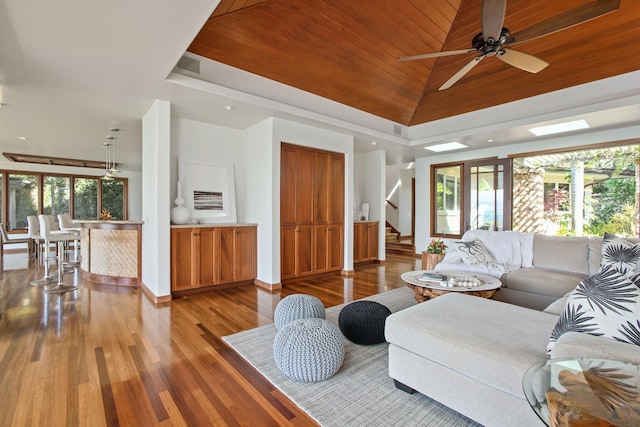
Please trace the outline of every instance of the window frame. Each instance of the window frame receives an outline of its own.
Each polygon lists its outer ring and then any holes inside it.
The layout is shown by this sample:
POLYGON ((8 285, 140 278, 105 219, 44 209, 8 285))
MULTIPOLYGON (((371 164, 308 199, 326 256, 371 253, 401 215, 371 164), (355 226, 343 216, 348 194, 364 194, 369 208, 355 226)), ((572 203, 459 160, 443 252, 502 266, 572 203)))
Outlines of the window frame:
MULTIPOLYGON (((44 184, 44 177, 58 177, 69 178, 70 182, 69 203, 69 215, 74 219, 74 182, 76 178, 89 179, 95 179, 99 182, 97 194, 97 202, 98 214, 102 211, 103 204, 102 199, 103 194, 102 187, 103 181, 100 176, 92 175, 72 174, 45 172, 7 169, 0 169, 0 173, 2 176, 2 191, 1 200, 2 218, 8 218, 9 210, 8 198, 9 196, 9 180, 8 178, 10 174, 19 174, 36 176, 38 188, 37 213, 42 214, 44 203, 44 196, 43 192, 44 184)), ((128 178, 124 177, 117 177, 113 180, 123 181, 123 216, 122 220, 128 220, 128 178)), ((15 230, 25 231, 26 229, 19 228, 15 230)))

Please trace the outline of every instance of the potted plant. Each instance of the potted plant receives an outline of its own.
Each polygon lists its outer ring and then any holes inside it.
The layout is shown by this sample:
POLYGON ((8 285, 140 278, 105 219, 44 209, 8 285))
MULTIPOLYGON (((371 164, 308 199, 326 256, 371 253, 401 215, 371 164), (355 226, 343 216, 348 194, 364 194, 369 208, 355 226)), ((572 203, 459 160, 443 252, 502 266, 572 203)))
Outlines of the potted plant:
POLYGON ((426 250, 422 254, 422 270, 433 270, 437 264, 443 260, 445 254, 448 247, 440 238, 436 239, 433 239, 429 244, 426 250))

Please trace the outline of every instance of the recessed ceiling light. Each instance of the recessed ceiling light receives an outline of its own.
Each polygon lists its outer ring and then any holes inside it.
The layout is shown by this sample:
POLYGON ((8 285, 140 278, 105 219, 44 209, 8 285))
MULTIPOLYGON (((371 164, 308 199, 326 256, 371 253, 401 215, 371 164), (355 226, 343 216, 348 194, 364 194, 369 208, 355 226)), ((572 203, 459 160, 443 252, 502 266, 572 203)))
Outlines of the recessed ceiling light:
POLYGON ((23 140, 23 141, 28 139, 28 138, 23 136, 19 136, 18 139, 23 140))
POLYGON ((590 127, 586 121, 582 119, 578 120, 551 125, 532 128, 528 129, 531 133, 537 136, 541 136, 565 132, 582 129, 586 129, 590 127))
POLYGON ((452 143, 448 143, 440 144, 432 146, 424 147, 424 149, 436 152, 440 152, 460 149, 465 148, 467 148, 467 146, 458 142, 450 142, 452 143))
POLYGON ((376 141, 372 141, 371 144, 373 146, 374 146, 378 143, 376 141))
POLYGON ((488 139, 487 142, 490 143, 494 142, 494 139, 488 139))
POLYGON ((229 105, 225 105, 224 107, 227 111, 231 111, 233 108, 233 106, 229 105))

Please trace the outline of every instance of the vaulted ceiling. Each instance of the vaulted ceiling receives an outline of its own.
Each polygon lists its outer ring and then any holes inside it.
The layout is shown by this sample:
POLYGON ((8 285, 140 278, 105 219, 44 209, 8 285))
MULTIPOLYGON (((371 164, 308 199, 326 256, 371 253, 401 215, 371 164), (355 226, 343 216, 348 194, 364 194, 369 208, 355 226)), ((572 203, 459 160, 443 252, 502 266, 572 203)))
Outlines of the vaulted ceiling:
MULTIPOLYGON (((536 75, 526 72, 491 57, 486 58, 449 89, 437 90, 441 85, 473 59, 473 53, 405 62, 397 60, 403 56, 452 50, 471 49, 471 39, 481 31, 481 0, 222 0, 189 47, 190 52, 292 86, 404 125, 415 125, 602 79, 640 69, 640 63, 635 56, 640 50, 640 0, 621 0, 618 10, 570 28, 517 44, 513 49, 537 56, 551 64, 536 75)), ((508 0, 504 25, 514 34, 568 11, 595 2, 591 0, 508 0)))

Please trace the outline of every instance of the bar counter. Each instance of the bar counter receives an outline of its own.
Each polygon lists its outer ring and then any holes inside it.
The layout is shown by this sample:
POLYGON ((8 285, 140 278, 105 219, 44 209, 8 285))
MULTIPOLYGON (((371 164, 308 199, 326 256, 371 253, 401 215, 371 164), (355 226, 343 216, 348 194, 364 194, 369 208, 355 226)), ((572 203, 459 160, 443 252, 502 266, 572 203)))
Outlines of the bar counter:
POLYGON ((84 220, 75 222, 81 227, 81 256, 80 273, 83 278, 102 284, 139 287, 141 279, 141 231, 142 221, 94 220, 84 220))

